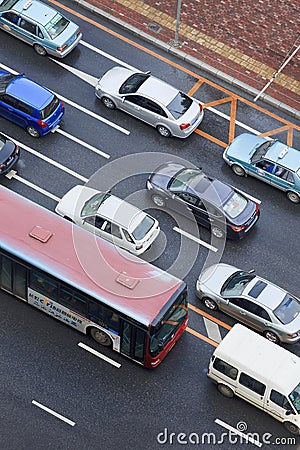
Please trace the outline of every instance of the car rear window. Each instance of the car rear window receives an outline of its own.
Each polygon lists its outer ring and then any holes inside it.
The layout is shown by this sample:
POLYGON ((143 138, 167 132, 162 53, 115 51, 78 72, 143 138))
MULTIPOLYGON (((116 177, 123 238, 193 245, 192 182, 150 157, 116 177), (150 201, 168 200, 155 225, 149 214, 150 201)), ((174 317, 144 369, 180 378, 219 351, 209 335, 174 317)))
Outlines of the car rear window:
POLYGON ((147 215, 144 218, 137 227, 133 230, 132 234, 136 241, 137 240, 142 240, 151 229, 153 226, 155 222, 155 221, 152 217, 147 215))
POLYGON ((55 95, 54 97, 51 101, 41 112, 41 118, 44 119, 45 119, 51 115, 57 108, 59 104, 59 100, 55 95))
POLYGON ((46 25, 45 28, 47 31, 51 39, 53 40, 66 29, 70 22, 70 21, 65 18, 61 14, 57 13, 46 25))
POLYGON ((300 302, 289 294, 286 294, 283 300, 279 306, 273 311, 275 316, 284 324, 287 324, 291 322, 299 315, 300 311, 300 302))
POLYGON ((179 92, 171 102, 167 106, 167 108, 172 115, 175 119, 179 119, 182 115, 186 113, 192 104, 192 99, 185 94, 181 92, 179 92))
POLYGON ((242 196, 236 192, 235 192, 223 206, 224 210, 229 217, 234 218, 238 217, 245 209, 247 205, 247 200, 242 196))

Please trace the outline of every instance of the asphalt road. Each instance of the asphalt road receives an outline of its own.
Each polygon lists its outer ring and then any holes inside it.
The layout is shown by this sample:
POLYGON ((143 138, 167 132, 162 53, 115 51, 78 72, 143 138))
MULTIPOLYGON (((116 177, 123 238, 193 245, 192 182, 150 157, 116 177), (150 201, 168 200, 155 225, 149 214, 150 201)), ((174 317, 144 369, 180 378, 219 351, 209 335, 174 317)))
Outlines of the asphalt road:
MULTIPOLYGON (((143 257, 166 270, 173 270, 187 282, 189 289, 189 302, 198 308, 203 309, 195 294, 195 284, 202 267, 211 257, 247 270, 254 268, 258 274, 299 296, 299 275, 300 257, 297 247, 299 228, 299 206, 288 201, 283 193, 254 179, 236 177, 222 159, 223 148, 215 140, 228 141, 230 105, 224 104, 206 111, 200 129, 214 138, 210 139, 195 133, 186 140, 161 138, 154 129, 119 111, 108 111, 96 98, 88 76, 98 77, 116 64, 127 64, 152 73, 187 92, 195 86, 197 79, 193 68, 134 38, 140 48, 77 17, 76 21, 83 30, 84 42, 94 47, 81 44, 59 64, 51 59, 38 57, 29 46, 1 32, 1 64, 16 72, 22 72, 64 97, 66 106, 65 120, 60 130, 36 141, 23 130, 1 118, 1 130, 21 143, 22 151, 16 174, 12 179, 3 179, 2 184, 53 211, 57 200, 76 184, 88 183, 102 188, 109 182, 115 194, 145 208, 145 178, 163 157, 169 160, 179 157, 203 169, 207 173, 235 186, 261 200, 261 219, 245 239, 239 242, 227 242, 224 250, 213 254, 205 247, 183 237, 174 231, 175 219, 165 212, 153 208, 149 210, 160 220, 162 235, 156 247, 143 257), (102 122, 103 117, 113 125, 102 122), (162 60, 160 56, 168 57, 169 61, 162 60)), ((234 427, 242 422, 245 431, 256 434, 264 450, 274 444, 279 448, 299 448, 299 441, 293 445, 287 444, 290 436, 276 420, 239 399, 226 399, 206 377, 206 371, 214 346, 187 332, 160 366, 153 371, 143 369, 108 349, 97 348, 93 341, 1 291, 0 296, 1 325, 0 329, 2 358, 0 415, 1 419, 0 447, 4 449, 84 449, 95 450, 179 448, 228 449, 258 447, 254 444, 237 441, 237 437, 222 434, 228 431, 214 421, 219 419, 234 427), (86 352, 78 345, 79 341, 89 345, 121 364, 119 369, 86 352), (69 423, 48 413, 32 402, 37 402, 69 419, 69 423), (210 442, 204 433, 212 433, 210 442), (179 443, 187 439, 189 444, 179 443)), ((269 106, 272 117, 241 102, 238 106, 236 135, 244 132, 246 126, 264 133, 283 125, 273 114, 300 125, 269 106)), ((205 104, 229 95, 212 84, 203 83, 193 95, 205 104)), ((191 310, 189 326, 204 336, 209 335, 202 315, 191 310)), ((70 3, 64 2, 70 7, 130 39, 129 35, 70 3)), ((232 326, 233 320, 217 312, 213 316, 232 326)), ((201 239, 210 244, 209 231, 199 229, 201 239)), ((295 131, 293 145, 300 149, 300 133, 295 131)), ((289 349, 300 356, 300 344, 289 349)), ((282 132, 274 136, 284 141, 287 135, 282 132)), ((219 327, 222 337, 228 331, 223 327, 219 327)), ((218 79, 209 79, 218 85, 218 79)))

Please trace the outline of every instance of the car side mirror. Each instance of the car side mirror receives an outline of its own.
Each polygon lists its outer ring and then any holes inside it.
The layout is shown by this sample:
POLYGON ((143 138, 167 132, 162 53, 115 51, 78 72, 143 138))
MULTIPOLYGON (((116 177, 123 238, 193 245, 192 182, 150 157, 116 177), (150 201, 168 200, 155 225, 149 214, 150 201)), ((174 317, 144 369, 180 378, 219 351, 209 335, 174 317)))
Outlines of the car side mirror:
POLYGON ((296 414, 291 410, 286 410, 285 415, 287 416, 296 414))
POLYGON ((255 273, 255 269, 252 269, 247 272, 250 274, 255 273))
POLYGON ((125 101, 125 97, 122 97, 121 100, 123 104, 125 101))

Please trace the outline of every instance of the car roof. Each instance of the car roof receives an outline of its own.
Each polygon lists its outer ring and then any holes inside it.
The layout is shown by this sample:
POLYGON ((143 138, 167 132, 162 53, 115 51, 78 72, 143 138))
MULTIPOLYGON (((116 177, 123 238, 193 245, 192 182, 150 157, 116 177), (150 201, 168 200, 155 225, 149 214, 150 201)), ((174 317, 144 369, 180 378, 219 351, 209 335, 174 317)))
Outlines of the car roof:
POLYGON ((33 19, 43 25, 46 25, 58 12, 51 7, 37 0, 21 0, 15 4, 13 8, 14 11, 19 12, 28 17, 33 19))
POLYGON ((146 79, 137 92, 147 97, 155 99, 162 104, 166 106, 173 100, 178 93, 178 89, 177 89, 161 80, 155 77, 151 76, 146 79))
POLYGON ((186 192, 193 194, 197 194, 201 199, 209 201, 214 204, 218 206, 223 204, 234 192, 233 188, 227 185, 216 179, 211 178, 204 174, 199 171, 199 175, 189 183, 188 188, 186 192))
POLYGON ((275 285, 259 277, 255 277, 246 287, 243 293, 245 295, 253 301, 272 310, 273 310, 281 303, 283 299, 287 292, 275 285), (258 282, 262 282, 266 284, 264 288, 257 297, 253 297, 252 295, 248 295, 253 288, 258 282))
POLYGON ((42 86, 31 80, 21 75, 10 82, 6 89, 6 93, 18 99, 23 102, 36 108, 40 110, 47 105, 54 96, 55 95, 42 86))
POLYGON ((137 216, 140 216, 140 221, 147 215, 143 211, 121 199, 112 195, 108 196, 104 202, 100 204, 97 213, 98 214, 107 219, 119 224, 122 227, 128 230, 132 224, 133 220, 135 221, 135 224, 137 224, 137 216))
POLYGON ((280 142, 276 141, 268 150, 266 154, 266 158, 285 167, 290 170, 295 171, 300 167, 300 151, 299 151, 280 142))

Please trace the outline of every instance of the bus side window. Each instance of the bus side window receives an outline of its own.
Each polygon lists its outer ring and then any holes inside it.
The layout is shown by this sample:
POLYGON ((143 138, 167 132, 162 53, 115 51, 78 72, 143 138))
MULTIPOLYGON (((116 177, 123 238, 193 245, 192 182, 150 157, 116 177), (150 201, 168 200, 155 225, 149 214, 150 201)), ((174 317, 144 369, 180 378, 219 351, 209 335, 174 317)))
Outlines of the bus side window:
POLYGON ((118 331, 119 327, 119 316, 112 311, 112 310, 94 302, 90 301, 89 304, 89 315, 91 319, 97 323, 101 322, 103 323, 108 327, 116 331, 118 331))
POLYGON ((60 292, 60 300, 63 305, 72 310, 76 312, 82 313, 86 313, 87 306, 85 298, 79 296, 72 291, 61 287, 60 292))
POLYGON ((30 275, 29 287, 33 289, 39 293, 43 295, 48 296, 52 299, 57 299, 57 294, 58 288, 57 283, 45 275, 38 272, 32 271, 30 275))

